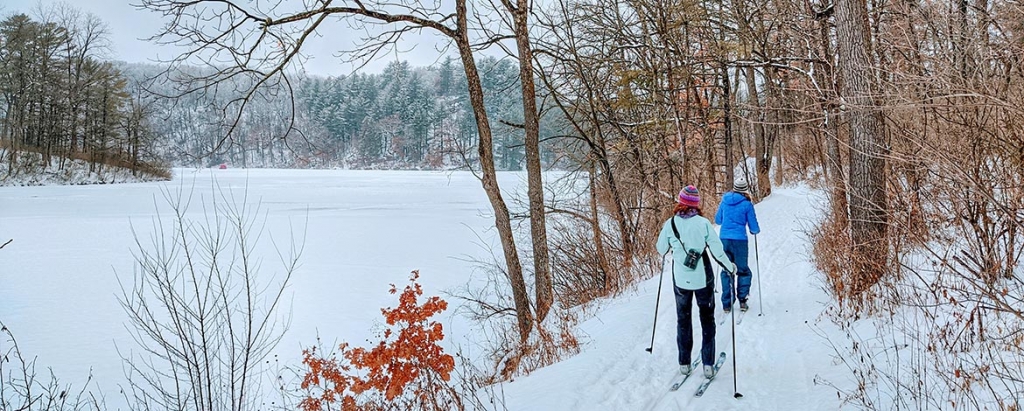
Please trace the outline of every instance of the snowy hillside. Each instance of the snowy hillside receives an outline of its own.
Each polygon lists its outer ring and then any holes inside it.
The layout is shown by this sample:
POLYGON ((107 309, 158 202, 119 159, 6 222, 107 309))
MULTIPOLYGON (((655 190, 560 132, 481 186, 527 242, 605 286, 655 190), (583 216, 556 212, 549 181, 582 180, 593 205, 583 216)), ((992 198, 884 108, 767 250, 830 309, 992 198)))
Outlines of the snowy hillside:
MULTIPOLYGON (((835 326, 820 316, 830 298, 821 289, 821 282, 808 258, 808 243, 802 232, 817 217, 816 205, 822 200, 816 191, 802 187, 776 189, 772 196, 756 206, 763 231, 758 240, 763 298, 759 302, 756 282, 752 288, 751 309, 736 330, 736 373, 732 367, 732 326, 728 320, 717 328, 716 349, 728 353, 726 365, 702 398, 693 398, 701 379, 692 377, 676 392, 669 392, 670 381, 676 372, 675 315, 668 274, 664 279, 653 355, 644 351, 650 342, 655 297, 658 289, 657 278, 642 283, 634 294, 607 303, 606 307, 582 325, 588 341, 582 354, 504 385, 509 410, 818 410, 839 409, 840 403, 835 390, 814 381, 823 379, 837 383, 844 381, 843 370, 832 362, 833 349, 818 333, 838 335, 835 326), (735 375, 743 398, 734 400, 733 379, 735 375), (763 304, 763 316, 758 316, 759 304, 763 304)), ((695 309, 695 357, 699 352, 700 330, 695 309)), ((716 317, 721 319, 720 295, 716 295, 716 317)), ((752 250, 751 265, 757 279, 752 250)))
POLYGON ((98 167, 80 159, 67 159, 61 169, 58 158, 54 158, 48 163, 42 162, 42 156, 36 153, 28 152, 19 153, 19 169, 14 173, 8 173, 7 154, 4 149, 0 149, 0 159, 4 160, 0 165, 0 186, 76 185, 127 183, 165 180, 164 178, 151 176, 141 173, 132 176, 131 170, 119 167, 102 165, 98 167))

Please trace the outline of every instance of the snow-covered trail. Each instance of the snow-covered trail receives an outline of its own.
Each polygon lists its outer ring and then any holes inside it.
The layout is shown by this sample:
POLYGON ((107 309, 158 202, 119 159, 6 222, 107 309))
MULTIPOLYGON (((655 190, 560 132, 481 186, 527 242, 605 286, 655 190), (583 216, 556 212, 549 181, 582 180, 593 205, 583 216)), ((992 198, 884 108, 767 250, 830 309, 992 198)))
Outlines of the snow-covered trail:
MULTIPOLYGON (((801 187, 776 190, 771 197, 756 206, 762 230, 758 238, 760 273, 756 272, 752 240, 751 244, 751 265, 764 297, 758 302, 758 283, 752 285, 751 309, 736 330, 736 348, 737 370, 733 372, 732 325, 729 320, 717 328, 716 351, 726 351, 729 356, 718 377, 701 399, 693 396, 702 378, 692 377, 676 393, 667 390, 677 370, 675 335, 676 320, 668 272, 663 286, 653 355, 644 350, 649 345, 658 278, 639 284, 636 293, 611 302, 597 315, 582 325, 587 343, 582 354, 503 386, 509 410, 667 410, 690 409, 723 410, 803 410, 838 409, 841 405, 834 389, 814 383, 817 375, 829 380, 843 379, 842 370, 833 364, 830 345, 814 331, 818 326, 828 335, 837 331, 829 322, 818 320, 829 299, 821 287, 822 283, 809 260, 809 246, 803 231, 814 222, 820 200, 816 191, 801 187), (744 398, 734 400, 733 376, 744 398), (759 316, 759 303, 763 303, 763 315, 759 316)), ((694 356, 699 355, 700 330, 694 310, 695 339, 694 356)), ((716 294, 717 318, 721 317, 720 294, 716 294)))

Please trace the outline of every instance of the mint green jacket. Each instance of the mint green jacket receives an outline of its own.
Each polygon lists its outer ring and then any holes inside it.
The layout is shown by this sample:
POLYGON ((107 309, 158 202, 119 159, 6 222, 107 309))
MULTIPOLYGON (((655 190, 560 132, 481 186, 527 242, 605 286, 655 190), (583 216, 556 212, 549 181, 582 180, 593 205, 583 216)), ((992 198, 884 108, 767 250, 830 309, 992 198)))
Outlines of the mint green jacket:
POLYGON ((663 224, 656 245, 658 252, 663 255, 671 249, 673 256, 673 273, 675 286, 686 290, 698 290, 707 287, 707 283, 703 258, 699 260, 695 269, 689 269, 684 264, 688 249, 695 249, 701 252, 706 246, 710 251, 713 265, 716 259, 734 272, 736 268, 724 252, 722 243, 709 220, 697 215, 686 218, 675 215, 663 224), (671 223, 674 219, 679 233, 679 239, 675 236, 671 223))

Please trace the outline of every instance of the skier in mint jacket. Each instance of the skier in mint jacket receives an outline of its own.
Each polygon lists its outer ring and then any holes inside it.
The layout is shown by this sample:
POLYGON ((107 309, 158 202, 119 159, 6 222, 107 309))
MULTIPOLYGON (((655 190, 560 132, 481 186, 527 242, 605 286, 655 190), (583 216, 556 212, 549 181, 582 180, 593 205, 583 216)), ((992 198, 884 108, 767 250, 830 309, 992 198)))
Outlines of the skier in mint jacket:
POLYGON ((677 318, 677 333, 678 359, 681 374, 689 374, 693 344, 693 335, 691 314, 694 296, 698 305, 702 336, 701 360, 706 378, 711 378, 714 372, 716 323, 714 317, 714 269, 708 255, 708 250, 719 263, 734 271, 736 267, 727 256, 711 222, 702 215, 698 190, 691 185, 684 188, 680 193, 671 218, 665 222, 660 232, 656 245, 658 252, 663 255, 672 250, 672 272, 677 318), (692 250, 693 254, 688 260, 688 254, 692 250))
MULTIPOLYGON (((745 311, 749 308, 747 301, 752 280, 752 273, 748 264, 748 246, 747 231, 748 227, 751 234, 757 235, 760 230, 752 202, 748 192, 748 185, 743 181, 737 180, 734 185, 733 190, 725 194, 715 216, 715 223, 721 226, 719 235, 726 253, 737 266, 737 278, 736 291, 740 304, 741 311, 745 311)), ((730 312, 733 302, 731 276, 724 270, 721 274, 723 289, 722 300, 724 312, 730 312)))

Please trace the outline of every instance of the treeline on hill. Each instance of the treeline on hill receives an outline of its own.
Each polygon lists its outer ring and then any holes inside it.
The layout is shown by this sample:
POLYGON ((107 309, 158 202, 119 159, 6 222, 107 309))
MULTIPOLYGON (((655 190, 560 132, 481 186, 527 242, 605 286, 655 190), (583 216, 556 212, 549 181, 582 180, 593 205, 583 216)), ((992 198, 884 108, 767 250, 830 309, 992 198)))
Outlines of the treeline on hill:
POLYGON ((94 16, 81 14, 68 7, 57 7, 50 12, 46 21, 35 20, 24 14, 14 14, 0 21, 0 150, 8 175, 15 175, 21 168, 56 163, 56 168, 63 170, 69 159, 87 160, 91 172, 101 172, 106 165, 122 167, 155 176, 168 176, 166 169, 161 167, 158 155, 151 150, 153 136, 145 132, 146 120, 143 111, 144 92, 139 83, 122 75, 115 65, 100 58, 106 45, 104 24, 94 16))
MULTIPOLYGON (((477 130, 466 89, 466 81, 460 63, 449 58, 432 67, 414 68, 403 62, 392 62, 379 74, 357 74, 349 77, 309 78, 301 82, 297 93, 301 109, 318 128, 319 139, 334 157, 356 165, 393 164, 423 168, 441 168, 476 163, 477 130)), ((520 93, 518 66, 511 60, 486 57, 478 60, 488 113, 493 123, 505 125, 495 128, 494 147, 496 167, 502 170, 521 170, 524 161, 523 132, 518 124, 522 116, 522 101, 520 93)), ((558 118, 544 115, 541 126, 544 134, 551 137, 558 118)), ((556 161, 554 146, 544 152, 545 161, 550 164, 556 161)))
MULTIPOLYGON (((225 163, 240 167, 323 167, 413 169, 446 169, 470 166, 476 163, 476 128, 459 62, 448 59, 432 67, 413 67, 405 61, 390 63, 382 72, 333 77, 295 75, 291 95, 282 87, 264 87, 248 101, 245 113, 236 119, 227 107, 248 85, 226 83, 214 91, 181 95, 174 80, 180 70, 202 72, 199 68, 184 66, 168 71, 165 65, 103 61, 107 44, 105 24, 92 15, 82 14, 66 5, 50 9, 44 22, 22 14, 9 15, 0 25, 0 144, 9 175, 42 162, 62 171, 70 159, 86 160, 92 171, 102 171, 107 164, 167 177, 166 166, 207 166, 225 163), (230 127, 234 127, 231 140, 223 139, 230 127)), ((521 99, 517 66, 512 61, 486 57, 478 61, 489 115, 494 123, 494 152, 498 170, 521 170, 524 160, 521 99)), ((543 161, 550 166, 557 161, 556 140, 542 147, 543 161)), ((542 135, 552 136, 557 116, 541 116, 542 135)))
MULTIPOLYGON (((357 73, 345 76, 329 77, 303 75, 292 78, 293 95, 282 87, 266 87, 258 91, 236 122, 233 111, 223 109, 248 86, 240 80, 224 82, 215 90, 155 100, 147 112, 148 117, 161 120, 149 123, 158 151, 177 166, 207 166, 225 163, 240 167, 318 167, 416 169, 446 169, 475 164, 477 155, 475 123, 466 91, 465 77, 457 61, 447 59, 434 66, 414 67, 404 61, 391 62, 381 73, 357 73), (224 138, 232 124, 235 128, 230 139, 224 138)), ((522 105, 518 89, 518 68, 512 61, 486 57, 479 60, 488 113, 496 124, 506 124, 495 128, 494 149, 497 169, 518 171, 523 165, 523 132, 520 125, 522 105)), ((163 96, 174 95, 179 84, 174 83, 159 65, 134 63, 124 65, 122 69, 130 79, 147 83, 148 90, 163 96)), ((542 132, 549 136, 554 132, 557 116, 543 116, 542 132)), ((544 149, 544 161, 550 165, 557 161, 555 146, 544 149)))

